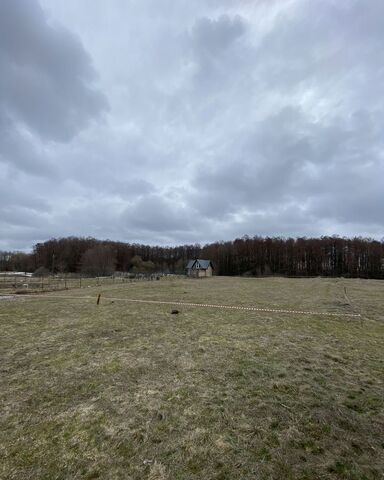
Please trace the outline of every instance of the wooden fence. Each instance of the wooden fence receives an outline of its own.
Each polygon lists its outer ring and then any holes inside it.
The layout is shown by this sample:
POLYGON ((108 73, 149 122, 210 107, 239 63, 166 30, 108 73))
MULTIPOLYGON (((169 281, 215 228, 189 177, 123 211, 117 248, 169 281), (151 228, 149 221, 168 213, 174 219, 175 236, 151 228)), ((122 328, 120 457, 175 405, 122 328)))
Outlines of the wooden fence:
POLYGON ((0 273, 0 293, 24 293, 40 291, 52 291, 65 290, 79 288, 85 288, 106 286, 142 281, 151 281, 160 280, 164 275, 160 273, 152 274, 138 274, 116 275, 105 277, 87 277, 79 275, 68 274, 62 275, 56 275, 41 277, 37 277, 17 274, 17 276, 8 272, 4 273, 0 273))

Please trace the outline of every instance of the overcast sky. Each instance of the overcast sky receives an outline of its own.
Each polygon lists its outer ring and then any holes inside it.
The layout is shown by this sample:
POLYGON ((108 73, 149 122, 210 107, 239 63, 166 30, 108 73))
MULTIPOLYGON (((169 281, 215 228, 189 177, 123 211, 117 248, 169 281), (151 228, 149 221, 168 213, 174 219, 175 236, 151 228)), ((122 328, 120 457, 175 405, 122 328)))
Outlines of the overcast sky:
POLYGON ((152 244, 179 244, 231 239, 245 235, 312 236, 333 235, 384 237, 384 0, 54 0, 0 0, 0 249, 29 249, 34 243, 54 237, 76 235, 152 244))

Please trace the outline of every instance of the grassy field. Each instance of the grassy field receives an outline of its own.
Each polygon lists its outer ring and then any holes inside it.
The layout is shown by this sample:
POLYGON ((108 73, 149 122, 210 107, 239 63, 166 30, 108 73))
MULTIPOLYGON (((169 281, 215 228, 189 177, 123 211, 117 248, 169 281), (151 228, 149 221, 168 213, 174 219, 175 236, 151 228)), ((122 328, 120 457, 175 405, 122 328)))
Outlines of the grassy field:
POLYGON ((384 281, 325 279, 247 279, 218 277, 204 280, 176 279, 96 287, 0 300, 1 351, 0 400, 0 479, 146 479, 151 480, 222 479, 288 479, 384 479, 384 281), (290 314, 178 306, 179 315, 170 315, 172 305, 131 303, 128 299, 193 302, 337 313, 360 313, 361 317, 290 314), (96 306, 96 295, 101 292, 101 303, 96 306))

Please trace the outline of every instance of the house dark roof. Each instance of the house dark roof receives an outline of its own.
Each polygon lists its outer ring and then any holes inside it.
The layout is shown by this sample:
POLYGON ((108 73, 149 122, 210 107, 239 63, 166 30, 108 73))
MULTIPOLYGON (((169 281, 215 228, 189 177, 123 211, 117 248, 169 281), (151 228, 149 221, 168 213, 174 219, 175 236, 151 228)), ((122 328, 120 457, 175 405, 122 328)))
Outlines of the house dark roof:
POLYGON ((206 269, 211 265, 211 261, 209 260, 197 259, 198 263, 199 261, 200 268, 205 269, 206 269))
POLYGON ((189 261, 186 268, 189 269, 191 269, 193 265, 195 262, 195 260, 189 260, 189 261))
POLYGON ((198 262, 201 269, 206 269, 210 266, 213 268, 212 262, 209 260, 200 259, 196 259, 194 260, 190 260, 188 263, 186 268, 189 269, 193 268, 196 262, 198 262))

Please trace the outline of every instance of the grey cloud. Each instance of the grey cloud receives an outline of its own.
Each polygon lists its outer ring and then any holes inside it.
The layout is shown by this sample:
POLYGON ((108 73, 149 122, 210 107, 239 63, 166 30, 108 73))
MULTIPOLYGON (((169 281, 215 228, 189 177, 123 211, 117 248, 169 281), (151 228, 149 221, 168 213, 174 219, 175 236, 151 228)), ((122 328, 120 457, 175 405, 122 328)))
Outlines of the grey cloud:
POLYGON ((383 79, 382 69, 377 68, 379 51, 383 38, 383 33, 380 20, 383 14, 383 3, 379 0, 373 0, 368 3, 360 1, 339 1, 327 0, 323 2, 308 2, 300 0, 278 17, 275 26, 262 40, 258 48, 258 54, 264 57, 258 64, 258 72, 263 79, 268 81, 270 87, 277 88, 282 92, 292 94, 292 90, 314 89, 318 90, 318 97, 323 101, 335 101, 333 107, 343 109, 349 107, 349 101, 362 106, 368 101, 372 101, 377 94, 380 83, 383 79), (370 77, 370 88, 367 88, 366 77, 370 77))
POLYGON ((0 193, 0 206, 3 208, 9 208, 12 212, 14 208, 26 207, 42 213, 51 211, 51 207, 48 199, 45 198, 45 192, 30 192, 22 180, 18 177, 14 178, 8 177, 1 186, 0 193))
MULTIPOLYGON (((384 165, 381 156, 384 147, 379 129, 365 112, 358 112, 342 122, 336 117, 329 126, 310 121, 301 110, 285 109, 278 114, 264 120, 252 131, 235 140, 224 158, 220 157, 203 171, 199 171, 193 181, 194 191, 191 195, 191 202, 201 214, 211 219, 228 219, 237 212, 244 210, 255 213, 259 225, 267 225, 277 212, 284 212, 284 206, 290 204, 312 221, 328 220, 332 224, 355 223, 360 225, 374 223, 378 225, 383 222, 384 191, 383 187, 384 165), (304 214, 299 207, 305 207, 304 214)), ((292 234, 297 230, 293 227, 288 233, 292 234)), ((279 225, 285 224, 280 220, 279 225)))
POLYGON ((17 207, 8 208, 0 207, 0 215, 2 223, 6 225, 26 227, 33 227, 39 223, 45 224, 45 214, 32 208, 22 207, 15 206, 17 207))
POLYGON ((141 198, 135 203, 127 208, 123 216, 123 218, 128 227, 141 230, 164 233, 164 232, 187 231, 191 228, 191 219, 189 215, 189 211, 180 206, 176 205, 159 195, 153 195, 141 198))
POLYGON ((243 205, 253 208, 264 208, 269 204, 278 204, 294 193, 293 188, 299 170, 313 153, 311 142, 311 129, 313 125, 306 125, 302 112, 287 107, 277 114, 257 123, 251 131, 244 132, 230 144, 226 146, 226 152, 210 165, 198 172, 193 183, 196 193, 195 197, 198 205, 204 210, 204 204, 208 207, 211 215, 215 216, 215 210, 211 210, 212 203, 204 199, 201 193, 202 186, 208 197, 216 196, 216 204, 227 205, 228 213, 233 213, 243 205))
POLYGON ((204 17, 197 20, 192 29, 192 35, 194 46, 202 53, 212 55, 216 55, 223 52, 237 39, 243 35, 246 29, 245 27, 244 20, 238 15, 233 18, 227 15, 222 15, 217 19, 212 19, 204 17))
POLYGON ((10 117, 1 116, 0 111, 0 161, 16 169, 27 172, 32 175, 50 177, 54 176, 54 167, 46 156, 42 149, 33 140, 29 132, 13 122, 10 117))
POLYGON ((239 15, 232 16, 222 15, 217 18, 204 17, 197 19, 190 33, 191 61, 194 66, 192 78, 192 91, 195 95, 193 101, 197 99, 198 103, 205 101, 209 109, 210 100, 206 95, 215 94, 226 91, 239 81, 237 73, 242 69, 245 53, 247 49, 244 39, 247 29, 246 21, 239 15))
POLYGON ((0 237, 17 238, 24 224, 26 235, 36 239, 31 232, 37 230, 41 231, 51 222, 48 213, 51 209, 50 202, 55 202, 60 167, 54 154, 56 141, 68 142, 107 108, 106 97, 94 88, 96 74, 89 57, 78 38, 62 27, 49 25, 44 12, 36 1, 5 0, 0 3, 0 206, 0 237))
POLYGON ((81 43, 74 35, 60 27, 54 27, 48 23, 40 6, 33 0, 27 2, 20 0, 5 0, 0 3, 0 69, 2 73, 0 83, 0 95, 1 107, 16 124, 21 123, 44 140, 68 141, 95 116, 106 108, 106 99, 101 93, 95 90, 91 83, 96 76, 90 60, 81 43))
POLYGON ((384 72, 379 61, 384 34, 380 24, 384 6, 380 0, 308 2, 304 0, 250 2, 182 1, 175 4, 167 0, 111 1, 106 12, 103 0, 94 0, 91 5, 75 0, 41 0, 42 9, 33 0, 22 10, 23 1, 4 1, 0 7, 7 17, 9 28, 0 29, 0 68, 7 73, 0 78, 0 182, 7 182, 7 189, 0 193, 0 234, 4 245, 28 245, 54 235, 88 235, 132 241, 169 244, 227 239, 246 234, 283 235, 373 235, 382 238, 384 200, 383 196, 384 104, 381 94, 384 72), (105 119, 106 101, 101 89, 108 97, 110 111, 105 119), (100 74, 98 81, 93 63, 100 74))

